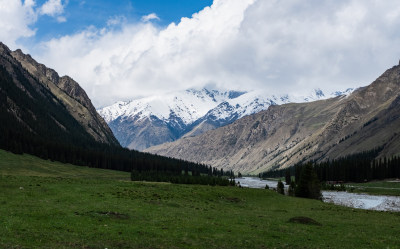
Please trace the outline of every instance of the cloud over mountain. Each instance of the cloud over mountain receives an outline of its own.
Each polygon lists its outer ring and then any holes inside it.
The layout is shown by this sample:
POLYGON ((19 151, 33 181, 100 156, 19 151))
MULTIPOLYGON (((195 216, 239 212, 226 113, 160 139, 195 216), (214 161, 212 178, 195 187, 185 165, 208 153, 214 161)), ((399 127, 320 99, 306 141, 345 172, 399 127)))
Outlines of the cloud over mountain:
POLYGON ((34 55, 41 61, 65 74, 71 75, 82 84, 98 107, 110 104, 116 101, 154 94, 161 94, 168 91, 209 86, 216 88, 242 90, 263 89, 277 94, 304 91, 318 87, 329 92, 335 89, 360 86, 372 81, 379 72, 397 62, 400 55, 400 31, 400 8, 396 1, 377 2, 373 0, 317 1, 228 0, 215 0, 213 4, 189 18, 182 18, 179 23, 172 23, 165 28, 151 22, 122 22, 118 25, 107 26, 103 28, 91 27, 77 33, 53 39, 39 45, 34 55))

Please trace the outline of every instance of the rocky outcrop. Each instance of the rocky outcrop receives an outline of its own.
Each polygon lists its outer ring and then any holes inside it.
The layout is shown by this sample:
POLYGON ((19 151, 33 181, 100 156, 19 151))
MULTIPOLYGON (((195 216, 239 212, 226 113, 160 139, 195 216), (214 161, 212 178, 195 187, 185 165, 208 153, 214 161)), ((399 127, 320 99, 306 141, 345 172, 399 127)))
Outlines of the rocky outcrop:
POLYGON ((121 117, 109 123, 110 127, 114 132, 119 142, 129 148, 141 151, 152 146, 167 142, 175 141, 178 137, 177 132, 175 129, 165 122, 161 120, 156 117, 152 117, 140 119, 136 116, 132 117, 121 117))

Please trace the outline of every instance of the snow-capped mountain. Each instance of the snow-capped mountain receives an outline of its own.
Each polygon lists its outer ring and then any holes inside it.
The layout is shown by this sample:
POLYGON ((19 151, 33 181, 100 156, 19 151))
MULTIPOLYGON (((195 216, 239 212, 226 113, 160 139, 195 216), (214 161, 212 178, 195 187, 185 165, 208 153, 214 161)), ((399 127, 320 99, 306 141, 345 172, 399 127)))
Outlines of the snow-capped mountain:
POLYGON ((106 122, 110 122, 121 116, 133 116, 138 115, 142 118, 146 118, 151 116, 155 116, 162 120, 168 121, 171 115, 175 115, 181 119, 186 125, 192 123, 206 114, 208 111, 224 101, 235 98, 245 93, 243 92, 230 91, 228 92, 221 92, 214 90, 210 91, 206 89, 198 90, 191 89, 185 91, 167 94, 162 96, 153 96, 136 100, 124 102, 118 102, 111 106, 103 108, 99 111, 106 121, 106 122))
POLYGON ((312 93, 305 96, 287 95, 271 95, 262 91, 241 92, 237 91, 223 91, 203 89, 199 90, 189 89, 189 90, 167 94, 160 96, 155 96, 124 102, 118 102, 112 105, 99 110, 100 115, 104 118, 109 125, 122 146, 138 150, 143 150, 149 147, 167 142, 171 142, 184 136, 195 136, 205 132, 228 124, 244 116, 256 113, 266 109, 271 105, 299 102, 308 102, 337 96, 350 94, 353 89, 349 89, 343 92, 336 92, 326 96, 320 89, 316 89, 312 93))

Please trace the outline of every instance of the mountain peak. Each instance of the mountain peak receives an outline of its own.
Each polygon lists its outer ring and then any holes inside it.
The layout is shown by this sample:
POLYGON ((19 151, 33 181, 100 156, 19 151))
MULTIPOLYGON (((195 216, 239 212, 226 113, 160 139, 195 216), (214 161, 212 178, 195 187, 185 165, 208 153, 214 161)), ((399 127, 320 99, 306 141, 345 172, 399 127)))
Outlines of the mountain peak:
POLYGON ((343 96, 347 96, 351 94, 354 90, 354 88, 348 88, 344 91, 336 91, 331 93, 332 96, 334 97, 343 96))
POLYGON ((323 98, 321 97, 325 97, 325 95, 321 89, 318 88, 314 90, 316 95, 317 96, 323 98))
POLYGON ((11 53, 11 51, 4 43, 0 42, 0 54, 11 53))
POLYGON ((240 91, 229 91, 228 94, 229 94, 228 97, 230 99, 234 99, 239 97, 242 96, 242 95, 247 93, 248 92, 240 91))

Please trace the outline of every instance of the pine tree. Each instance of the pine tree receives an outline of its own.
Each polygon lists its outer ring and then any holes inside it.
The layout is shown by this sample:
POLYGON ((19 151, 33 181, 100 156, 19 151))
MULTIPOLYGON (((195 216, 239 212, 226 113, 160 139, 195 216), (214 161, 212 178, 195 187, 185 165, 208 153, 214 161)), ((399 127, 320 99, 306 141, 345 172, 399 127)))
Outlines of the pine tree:
POLYGON ((298 197, 308 198, 315 199, 321 199, 321 185, 313 166, 311 163, 307 163, 303 168, 300 174, 300 178, 298 182, 298 184, 295 191, 295 196, 298 197))
POLYGON ((290 185, 288 189, 288 195, 290 196, 294 196, 295 194, 295 190, 296 186, 294 181, 291 181, 290 185))
POLYGON ((290 185, 291 183, 291 175, 289 170, 288 168, 285 172, 285 177, 286 185, 290 185))
POLYGON ((279 179, 277 186, 277 192, 280 194, 284 195, 284 185, 282 181, 280 180, 279 179))

